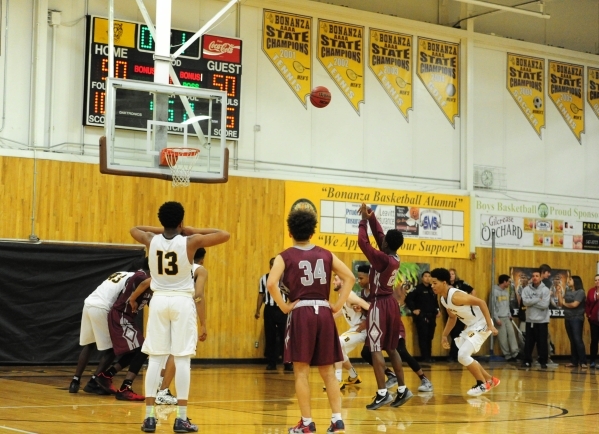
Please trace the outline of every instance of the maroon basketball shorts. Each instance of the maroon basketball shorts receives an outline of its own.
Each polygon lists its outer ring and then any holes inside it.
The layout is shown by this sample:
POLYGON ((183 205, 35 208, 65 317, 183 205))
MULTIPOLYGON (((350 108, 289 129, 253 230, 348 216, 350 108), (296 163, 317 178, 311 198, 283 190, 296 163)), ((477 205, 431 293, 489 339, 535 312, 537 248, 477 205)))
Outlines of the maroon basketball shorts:
POLYGON ((114 351, 117 356, 134 350, 143 345, 144 340, 142 331, 134 322, 134 317, 115 310, 111 310, 108 316, 108 325, 114 351))
POLYGON ((401 328, 401 317, 399 307, 397 301, 390 295, 385 297, 377 297, 370 307, 368 317, 368 341, 371 352, 396 350, 398 345, 401 328))
POLYGON ((307 363, 312 366, 322 366, 331 365, 344 359, 335 323, 331 309, 327 306, 302 306, 294 309, 288 316, 285 338, 284 363, 295 362, 307 363))

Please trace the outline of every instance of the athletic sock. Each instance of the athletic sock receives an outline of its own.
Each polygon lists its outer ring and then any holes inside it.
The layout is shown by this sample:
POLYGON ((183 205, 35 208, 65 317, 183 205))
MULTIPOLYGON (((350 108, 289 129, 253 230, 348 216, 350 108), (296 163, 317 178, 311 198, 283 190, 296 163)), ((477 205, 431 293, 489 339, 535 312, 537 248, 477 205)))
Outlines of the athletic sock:
POLYGON ((150 417, 154 417, 155 415, 154 405, 146 405, 146 418, 150 417))
POLYGON ((400 393, 400 394, 404 392, 406 388, 406 386, 404 385, 402 386, 398 386, 398 390, 397 388, 398 393, 400 393))
POLYGON ((422 375, 418 375, 421 380, 423 380, 427 378, 424 374, 420 374, 422 375))
POLYGON ((103 372, 103 373, 106 377, 111 378, 115 376, 117 372, 113 365, 111 367, 103 372))
POLYGON ((76 382, 80 382, 80 377, 76 376, 73 376, 73 380, 78 381, 76 382))
POLYGON ((132 386, 133 380, 129 380, 125 379, 122 384, 120 390, 123 390, 128 387, 130 388, 132 386))
POLYGON ((357 371, 355 370, 353 366, 352 366, 349 371, 349 375, 351 379, 353 379, 357 377, 358 375, 357 371))
POLYGON ((178 418, 185 420, 187 420, 187 406, 178 406, 177 417, 178 418))
POLYGON ((341 413, 333 413, 331 419, 331 420, 333 424, 340 420, 342 420, 341 413))
POLYGON ((386 388, 384 389, 379 389, 377 390, 377 394, 380 396, 384 396, 388 393, 386 388))
POLYGON ((311 424, 313 420, 311 419, 313 418, 306 418, 302 417, 302 422, 304 426, 307 426, 311 424))
POLYGON ((340 382, 342 379, 342 369, 336 369, 335 372, 335 376, 338 382, 340 382))

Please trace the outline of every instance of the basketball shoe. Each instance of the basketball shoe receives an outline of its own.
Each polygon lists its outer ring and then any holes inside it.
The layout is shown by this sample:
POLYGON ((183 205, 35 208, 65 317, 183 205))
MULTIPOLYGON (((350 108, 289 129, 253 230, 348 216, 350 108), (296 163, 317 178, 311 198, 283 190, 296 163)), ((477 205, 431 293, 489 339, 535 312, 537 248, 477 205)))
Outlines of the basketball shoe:
POLYGON ((403 393, 397 393, 395 400, 391 403, 390 407, 397 407, 401 406, 406 403, 409 399, 413 397, 413 393, 406 387, 403 393))
POLYGON ((429 379, 425 377, 421 380, 421 384, 418 388, 418 391, 423 392, 432 392, 433 390, 433 386, 429 379))
POLYGON ((393 374, 387 374, 388 376, 388 378, 385 384, 385 386, 388 390, 389 389, 397 385, 398 384, 397 377, 393 374))
POLYGON ((492 377, 492 379, 488 381, 487 382, 488 388, 489 390, 496 387, 500 384, 500 379, 496 378, 497 377, 492 377))
POLYGON ((104 391, 109 393, 110 394, 116 394, 118 391, 114 386, 112 383, 112 378, 104 376, 101 372, 97 377, 96 375, 95 381, 104 391))
POLYGON ((345 433, 345 428, 343 420, 339 420, 334 423, 332 421, 331 424, 327 430, 326 432, 329 433, 345 433))
POLYGON ((198 426, 190 423, 190 419, 183 420, 182 418, 176 418, 174 424, 173 429, 175 433, 179 433, 198 432, 198 426))
POLYGON ((366 408, 370 410, 375 410, 383 406, 392 402, 393 398, 389 392, 388 392, 383 396, 382 396, 377 393, 376 393, 374 398, 371 404, 366 405, 366 408))
POLYGON ((103 390, 94 380, 90 380, 83 389, 86 393, 102 395, 109 395, 110 393, 103 390))
POLYGON ((354 385, 359 384, 362 382, 360 376, 359 378, 359 375, 354 378, 352 378, 348 376, 347 380, 344 381, 344 384, 347 385, 354 385))
POLYGON ((173 396, 168 388, 158 392, 156 398, 155 403, 158 405, 176 405, 178 402, 177 398, 173 396))
POLYGON ((145 418, 141 427, 142 432, 150 432, 152 433, 156 431, 156 419, 153 417, 149 417, 145 418))
POLYGON ((136 393, 132 390, 131 386, 126 386, 122 389, 117 391, 116 395, 115 393, 115 398, 118 400, 129 401, 143 401, 145 400, 145 396, 140 395, 136 393))
POLYGON ((70 384, 69 387, 69 393, 78 393, 80 386, 80 382, 74 379, 73 379, 70 384))
POLYGON ((308 425, 304 425, 302 419, 300 419, 297 425, 288 429, 288 434, 315 433, 316 433, 316 429, 315 424, 316 423, 312 422, 308 425))
POLYGON ((467 394, 471 396, 479 396, 483 394, 488 392, 490 389, 489 385, 486 383, 481 383, 483 384, 471 386, 473 387, 467 391, 467 394))

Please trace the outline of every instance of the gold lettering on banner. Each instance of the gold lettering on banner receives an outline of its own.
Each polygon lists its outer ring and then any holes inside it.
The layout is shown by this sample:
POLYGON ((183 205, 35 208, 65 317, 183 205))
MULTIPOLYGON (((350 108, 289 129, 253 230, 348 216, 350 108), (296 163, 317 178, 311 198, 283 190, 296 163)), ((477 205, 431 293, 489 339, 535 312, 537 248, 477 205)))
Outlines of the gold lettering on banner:
POLYGON ((312 87, 312 40, 311 36, 312 18, 304 16, 265 9, 263 15, 263 25, 262 50, 266 55, 290 88, 306 109, 308 100, 312 87))
POLYGON ((587 100, 592 110, 599 119, 599 69, 597 68, 587 67, 587 100))
POLYGON ((454 43, 424 38, 418 38, 418 55, 417 74, 427 90, 441 109, 454 128, 455 128, 455 118, 460 116, 460 84, 459 77, 460 73, 459 60, 459 53, 460 47, 459 43, 454 43))
POLYGON ((339 89, 350 103, 359 116, 359 104, 364 102, 364 27, 319 19, 318 26, 317 58, 339 89))
POLYGON ((408 117, 408 111, 413 109, 413 94, 412 85, 413 75, 412 56, 413 36, 371 28, 369 35, 369 67, 385 91, 407 121, 408 117))
POLYGON ((544 72, 545 60, 541 58, 535 58, 511 53, 507 53, 507 72, 506 83, 507 89, 514 100, 539 137, 541 139, 541 129, 545 127, 545 104, 544 87, 545 79, 544 72))
POLYGON ((584 119, 585 106, 583 96, 584 66, 580 65, 571 64, 549 60, 548 94, 568 126, 571 129, 580 145, 581 143, 581 135, 584 131, 584 119))

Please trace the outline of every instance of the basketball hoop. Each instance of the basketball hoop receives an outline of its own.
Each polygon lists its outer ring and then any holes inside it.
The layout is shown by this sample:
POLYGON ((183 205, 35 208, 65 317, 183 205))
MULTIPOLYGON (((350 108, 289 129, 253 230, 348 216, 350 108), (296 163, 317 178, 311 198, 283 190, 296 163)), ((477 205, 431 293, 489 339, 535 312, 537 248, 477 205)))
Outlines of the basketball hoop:
POLYGON ((165 160, 172 172, 172 187, 187 187, 190 183, 190 174, 199 156, 200 150, 192 148, 164 148, 161 152, 161 162, 165 160))

